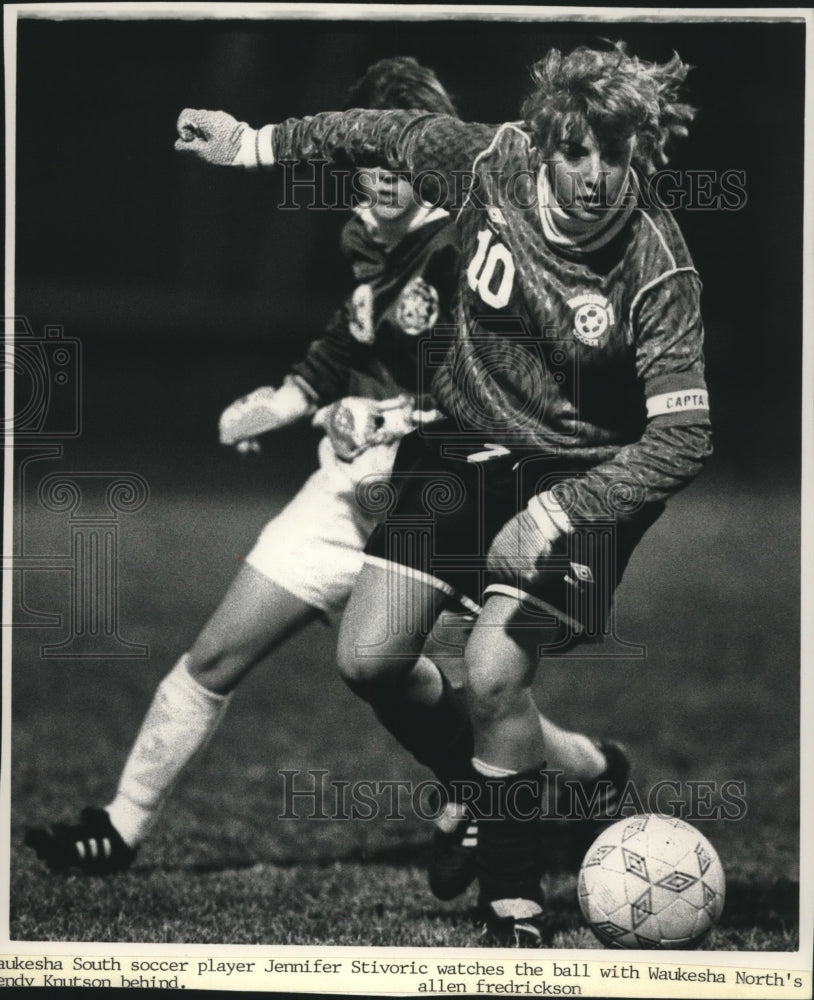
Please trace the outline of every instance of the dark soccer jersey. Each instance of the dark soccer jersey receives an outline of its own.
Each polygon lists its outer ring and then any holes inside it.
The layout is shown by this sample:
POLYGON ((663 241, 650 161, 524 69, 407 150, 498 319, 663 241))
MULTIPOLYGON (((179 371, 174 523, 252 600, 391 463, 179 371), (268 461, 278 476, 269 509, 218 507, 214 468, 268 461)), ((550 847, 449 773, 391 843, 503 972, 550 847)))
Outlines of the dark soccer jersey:
POLYGON ((413 172, 419 185, 426 176, 454 199, 466 185, 471 188, 458 214, 463 274, 454 331, 434 333, 434 395, 465 434, 490 442, 540 449, 562 463, 562 472, 580 473, 570 481, 576 501, 571 513, 588 518, 634 510, 643 502, 660 502, 694 477, 709 451, 708 403, 703 371, 700 283, 678 228, 667 211, 639 204, 615 240, 593 253, 576 254, 551 246, 543 232, 535 184, 543 162, 522 127, 470 125, 453 118, 416 113, 352 111, 287 122, 273 129, 274 158, 329 157, 340 151, 354 160, 413 172))
POLYGON ((450 323, 456 291, 459 259, 456 227, 446 214, 411 231, 396 245, 388 249, 373 239, 360 218, 354 217, 344 227, 341 240, 342 250, 351 267, 357 285, 330 322, 323 336, 311 344, 304 359, 292 368, 291 374, 305 382, 320 405, 352 394, 385 400, 404 392, 417 396, 425 379, 419 378, 419 343, 436 323, 450 323))

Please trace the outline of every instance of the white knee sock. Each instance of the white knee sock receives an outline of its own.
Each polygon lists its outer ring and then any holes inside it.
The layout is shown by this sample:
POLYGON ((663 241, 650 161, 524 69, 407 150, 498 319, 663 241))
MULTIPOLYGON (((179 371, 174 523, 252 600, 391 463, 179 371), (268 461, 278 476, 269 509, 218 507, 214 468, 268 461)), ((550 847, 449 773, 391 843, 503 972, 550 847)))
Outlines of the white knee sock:
POLYGON ((193 679, 186 668, 187 658, 186 653, 159 684, 122 772, 115 799, 106 807, 113 825, 128 845, 134 847, 142 840, 154 822, 163 803, 181 773, 195 754, 207 744, 220 723, 231 697, 210 691, 193 679))

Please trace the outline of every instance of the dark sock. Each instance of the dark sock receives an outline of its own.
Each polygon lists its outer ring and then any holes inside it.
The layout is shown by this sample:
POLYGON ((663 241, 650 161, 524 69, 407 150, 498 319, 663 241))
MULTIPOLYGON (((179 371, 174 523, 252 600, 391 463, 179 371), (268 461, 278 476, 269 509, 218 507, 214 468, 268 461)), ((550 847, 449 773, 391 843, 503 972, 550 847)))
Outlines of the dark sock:
POLYGON ((447 786, 456 779, 470 778, 473 752, 472 730, 463 690, 454 688, 441 671, 442 691, 439 701, 433 706, 410 705, 392 685, 369 685, 363 690, 354 688, 358 694, 370 703, 379 721, 416 760, 430 768, 439 780, 447 786))
POLYGON ((501 778, 490 778, 478 775, 479 793, 477 802, 472 804, 471 809, 478 821, 477 861, 481 904, 497 899, 518 898, 528 899, 542 904, 540 881, 542 866, 540 826, 548 784, 545 763, 536 768, 501 778))

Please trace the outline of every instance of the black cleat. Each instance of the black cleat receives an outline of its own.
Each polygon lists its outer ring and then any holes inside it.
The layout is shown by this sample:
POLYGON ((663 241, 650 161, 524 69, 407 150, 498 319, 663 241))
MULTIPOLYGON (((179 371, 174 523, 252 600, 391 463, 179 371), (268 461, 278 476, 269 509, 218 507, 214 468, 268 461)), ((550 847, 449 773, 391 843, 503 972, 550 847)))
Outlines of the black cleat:
POLYGON ((135 858, 137 850, 128 846, 113 826, 107 812, 103 809, 88 807, 82 810, 79 823, 75 825, 57 823, 49 830, 40 827, 27 829, 23 843, 35 851, 38 858, 44 862, 52 872, 61 872, 73 867, 93 875, 106 875, 127 870, 135 858))
POLYGON ((547 923, 543 905, 539 901, 523 900, 499 900, 480 906, 478 912, 479 919, 484 925, 484 934, 494 946, 521 948, 543 948, 547 933, 547 923))
POLYGON ((439 828, 434 831, 429 867, 429 883, 432 893, 440 900, 451 900, 464 892, 474 881, 477 875, 476 853, 477 841, 477 821, 465 814, 457 822, 452 830, 447 832, 439 828))
MULTIPOLYGON (((593 841, 608 824, 620 818, 619 810, 630 773, 630 761, 623 747, 615 741, 600 741, 597 745, 606 758, 606 768, 599 776, 587 781, 567 780, 558 788, 556 803, 556 817, 560 822, 553 828, 549 827, 546 832, 548 841, 553 836, 560 841, 564 840, 565 863, 569 866, 579 865, 585 852, 593 841)), ((544 837, 544 844, 554 855, 556 851, 555 843, 548 843, 544 837)))
POLYGON ((568 791, 564 806, 566 810, 565 817, 569 819, 577 818, 598 824, 620 818, 617 814, 623 793, 630 774, 630 761, 623 747, 615 741, 599 741, 597 746, 606 758, 606 768, 599 776, 588 781, 565 781, 568 791), (579 784, 581 795, 575 789, 579 784), (587 804, 589 808, 587 812, 583 807, 587 804))

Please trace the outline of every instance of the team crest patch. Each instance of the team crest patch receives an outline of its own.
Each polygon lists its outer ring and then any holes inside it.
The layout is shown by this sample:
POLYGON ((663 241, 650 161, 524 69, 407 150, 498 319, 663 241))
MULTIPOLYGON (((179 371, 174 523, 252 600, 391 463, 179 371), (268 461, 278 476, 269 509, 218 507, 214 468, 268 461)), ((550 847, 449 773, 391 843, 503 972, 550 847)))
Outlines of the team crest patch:
POLYGON ((574 310, 574 320, 573 333, 579 341, 589 346, 597 346, 606 332, 614 322, 613 306, 604 296, 594 293, 586 293, 568 300, 568 306, 574 310))
POLYGON ((362 343, 373 344, 375 337, 373 318, 373 293, 369 284, 363 284, 356 287, 351 297, 348 321, 349 329, 353 337, 362 343))
POLYGON ((406 334, 414 336, 422 333, 435 324, 439 315, 439 298, 437 290, 420 276, 415 276, 405 287, 399 297, 396 308, 396 322, 406 334))

